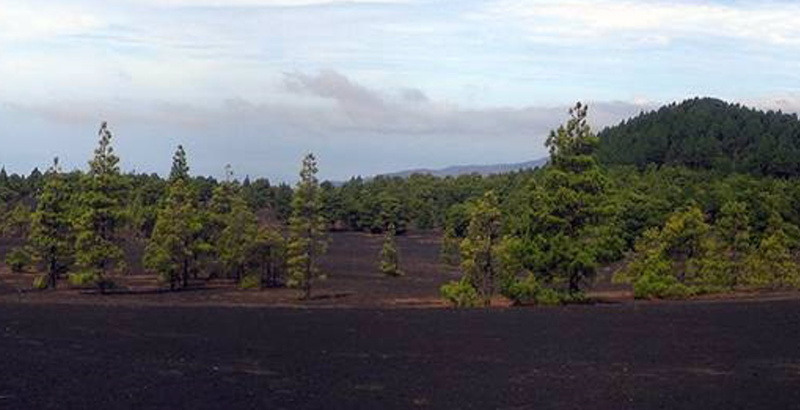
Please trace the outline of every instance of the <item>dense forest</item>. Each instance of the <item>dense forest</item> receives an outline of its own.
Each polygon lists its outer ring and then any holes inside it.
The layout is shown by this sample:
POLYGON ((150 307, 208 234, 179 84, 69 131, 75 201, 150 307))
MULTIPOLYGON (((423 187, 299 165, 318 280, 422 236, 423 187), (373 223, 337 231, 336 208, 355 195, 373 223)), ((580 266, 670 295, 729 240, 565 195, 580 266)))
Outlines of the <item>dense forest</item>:
POLYGON ((774 111, 764 112, 710 98, 698 98, 665 106, 656 111, 645 113, 599 133, 601 144, 599 154, 604 163, 617 165, 622 164, 643 167, 649 164, 666 165, 681 165, 689 167, 787 177, 800 175, 800 122, 795 114, 786 114, 774 111))
POLYGON ((179 146, 174 154, 170 176, 121 173, 108 126, 101 126, 98 145, 87 171, 61 172, 57 161, 45 172, 35 170, 25 177, 0 171, 0 234, 21 244, 4 258, 13 271, 34 270, 41 273, 34 286, 52 289, 63 276, 74 286, 96 286, 102 291, 114 286, 113 277, 131 270, 125 263, 126 242, 144 242, 143 265, 172 289, 184 288, 189 279, 222 277, 235 278, 242 287, 294 286, 309 298, 313 279, 322 274, 315 263, 330 239, 328 231, 353 230, 385 235, 379 274, 399 276, 402 264, 393 237, 414 229, 442 231, 442 262, 460 266, 464 279, 442 286, 442 295, 459 307, 486 304, 498 293, 518 304, 580 302, 602 266, 615 266, 614 280, 631 284, 637 298, 682 298, 704 293, 749 289, 792 289, 800 286, 800 179, 794 178, 799 169, 800 123, 795 116, 754 110, 711 99, 695 99, 647 113, 595 134, 587 124, 588 108, 578 103, 570 112, 568 121, 548 136, 549 164, 543 168, 483 177, 479 175, 440 178, 429 176, 355 178, 340 184, 317 181, 317 160, 310 154, 303 161, 298 185, 272 184, 266 179, 235 179, 230 168, 224 181, 190 175, 189 155, 179 146))

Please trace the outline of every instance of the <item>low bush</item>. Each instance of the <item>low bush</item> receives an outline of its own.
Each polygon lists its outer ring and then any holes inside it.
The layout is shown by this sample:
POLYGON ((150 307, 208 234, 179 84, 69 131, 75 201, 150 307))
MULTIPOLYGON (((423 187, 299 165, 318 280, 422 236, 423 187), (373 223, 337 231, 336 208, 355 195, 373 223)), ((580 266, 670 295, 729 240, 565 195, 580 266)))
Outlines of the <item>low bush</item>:
POLYGON ((551 288, 543 287, 537 294, 535 298, 536 304, 540 305, 549 306, 554 306, 559 305, 566 302, 564 294, 551 288))
POLYGON ((251 274, 243 277, 239 284, 240 289, 246 290, 251 289, 261 289, 261 278, 259 275, 251 274))
POLYGON ((68 275, 68 280, 71 286, 81 288, 96 287, 103 291, 116 288, 117 284, 111 279, 107 277, 102 277, 92 272, 80 272, 76 273, 72 273, 68 275))
POLYGON ((94 285, 97 277, 94 273, 88 272, 80 272, 78 273, 72 273, 68 275, 68 281, 72 286, 77 287, 88 287, 94 285))
POLYGON ((29 250, 23 247, 17 247, 8 252, 5 258, 5 262, 14 273, 20 273, 25 272, 29 268, 30 268, 33 262, 33 258, 29 250))
POLYGON ((583 293, 571 294, 542 285, 533 274, 529 274, 522 279, 514 281, 503 290, 503 296, 507 297, 515 305, 528 305, 533 304, 547 306, 553 306, 568 303, 579 303, 584 301, 583 293))
POLYGON ((442 286, 440 290, 442 297, 446 299, 455 307, 474 307, 479 306, 481 302, 477 291, 467 280, 463 279, 459 281, 452 281, 442 286))
POLYGON ((42 290, 47 289, 48 285, 48 279, 47 275, 40 275, 36 277, 35 277, 32 284, 33 288, 38 290, 42 290))
POLYGON ((535 303, 537 295, 539 294, 542 288, 534 274, 529 274, 524 278, 519 280, 515 280, 509 285, 501 291, 502 295, 509 299, 515 305, 521 305, 535 303))
POLYGON ((677 280, 674 276, 668 275, 660 275, 648 273, 641 275, 633 281, 634 298, 639 299, 684 299, 696 295, 697 291, 694 287, 685 285, 677 280))

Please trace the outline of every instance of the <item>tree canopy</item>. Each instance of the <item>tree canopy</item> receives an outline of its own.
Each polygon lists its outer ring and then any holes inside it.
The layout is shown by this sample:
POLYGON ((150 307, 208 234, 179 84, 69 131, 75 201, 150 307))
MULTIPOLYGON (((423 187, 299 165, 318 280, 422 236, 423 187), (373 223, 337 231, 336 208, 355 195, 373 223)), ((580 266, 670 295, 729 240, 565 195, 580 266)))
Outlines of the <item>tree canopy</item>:
POLYGON ((654 111, 643 113, 616 126, 608 128, 600 133, 600 159, 607 164, 645 166, 649 164, 668 165, 682 165, 687 167, 751 173, 784 177, 800 175, 800 122, 796 114, 786 114, 779 111, 762 111, 710 98, 695 98, 681 103, 671 104, 654 111))

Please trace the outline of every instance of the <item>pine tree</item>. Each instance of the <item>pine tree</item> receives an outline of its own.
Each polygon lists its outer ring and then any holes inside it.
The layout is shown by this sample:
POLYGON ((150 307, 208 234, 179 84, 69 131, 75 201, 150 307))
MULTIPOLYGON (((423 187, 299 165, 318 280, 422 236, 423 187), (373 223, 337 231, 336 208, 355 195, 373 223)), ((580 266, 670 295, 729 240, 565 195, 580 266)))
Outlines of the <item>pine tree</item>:
POLYGON ((710 230, 710 226, 705 221, 705 216, 700 208, 696 206, 689 206, 688 208, 674 212, 668 219, 661 231, 661 240, 665 247, 666 255, 675 263, 678 270, 677 278, 680 283, 697 282, 699 273, 697 262, 703 258, 703 240, 710 230))
POLYGON ((534 265, 525 267, 542 276, 545 282, 566 283, 571 294, 579 293, 581 283, 591 278, 595 272, 599 250, 603 246, 596 241, 604 239, 594 234, 594 228, 610 213, 609 205, 605 199, 606 180, 596 159, 598 140, 587 123, 587 106, 578 102, 570 111, 570 120, 551 133, 545 142, 550 152, 550 162, 540 180, 535 180, 524 215, 517 216, 520 220, 512 226, 518 235, 528 241, 528 245, 540 254, 534 265))
POLYGON ((489 306, 494 293, 501 260, 498 255, 501 238, 502 215, 499 208, 497 196, 493 191, 489 191, 480 199, 474 203, 469 212, 470 221, 467 230, 467 235, 461 244, 462 266, 466 278, 469 282, 478 292, 485 306, 489 306))
POLYGON ((316 160, 312 153, 305 156, 300 174, 300 179, 292 198, 292 213, 288 223, 290 232, 288 248, 289 285, 302 290, 304 299, 311 298, 312 283, 313 279, 321 275, 317 260, 327 250, 327 241, 325 232, 326 222, 322 214, 322 205, 320 189, 316 175, 318 171, 316 160))
POLYGON ((216 244, 218 255, 227 273, 232 275, 238 283, 247 273, 247 266, 256 245, 256 241, 259 231, 258 220, 254 213, 250 210, 245 200, 239 193, 231 197, 231 210, 226 216, 224 220, 225 227, 222 231, 216 244))
POLYGON ((280 220, 286 222, 290 218, 292 211, 292 199, 294 194, 291 186, 285 183, 282 183, 273 188, 272 203, 272 207, 280 220))
POLYGON ((731 264, 731 283, 734 287, 739 284, 743 262, 752 250, 749 217, 746 204, 737 201, 733 201, 725 204, 721 209, 721 213, 716 225, 720 237, 725 245, 731 264))
POLYGON ((98 133, 100 138, 98 147, 94 153, 94 157, 89 163, 90 169, 83 179, 83 188, 78 198, 78 215, 75 226, 76 234, 76 261, 83 271, 86 281, 95 283, 102 292, 111 284, 106 275, 114 270, 124 269, 124 255, 121 249, 116 243, 116 232, 122 223, 125 188, 118 164, 119 160, 111 146, 112 134, 104 121, 98 133))
MULTIPOLYGON (((224 246, 220 243, 222 234, 229 224, 231 215, 234 206, 235 198, 240 195, 240 188, 237 183, 233 179, 233 173, 230 165, 226 165, 225 170, 225 180, 221 182, 213 188, 212 195, 207 206, 204 210, 204 228, 202 234, 206 241, 212 245, 211 252, 216 259, 220 260, 220 253, 224 246)), ((225 266, 220 266, 216 264, 212 264, 216 274, 227 274, 228 272, 219 271, 220 267, 225 271, 225 266)))
POLYGON ((31 212, 29 207, 25 203, 19 202, 5 213, 2 223, 0 226, 0 234, 2 234, 17 238, 25 239, 29 234, 31 223, 31 212))
POLYGON ((770 216, 768 229, 755 251, 748 257, 745 263, 745 273, 742 278, 746 285, 753 287, 766 288, 800 288, 800 268, 790 250, 788 237, 784 229, 785 223, 779 215, 775 213, 770 216))
POLYGON ((711 233, 711 228, 705 221, 705 216, 699 207, 692 205, 674 212, 668 218, 661 229, 649 228, 636 243, 636 251, 625 268, 615 274, 615 281, 633 283, 635 298, 685 298, 705 289, 727 287, 730 265, 721 248, 723 244, 711 233))
POLYGON ((445 229, 442 239, 440 254, 440 258, 443 263, 450 266, 458 266, 460 259, 460 240, 456 235, 453 228, 449 227, 445 229))
POLYGON ((74 236, 69 207, 71 194, 69 187, 65 182, 56 157, 53 164, 44 177, 45 181, 41 193, 38 198, 36 210, 32 215, 30 242, 36 254, 43 262, 47 270, 45 287, 56 288, 58 279, 60 275, 67 272, 73 262, 74 236))
POLYGON ((280 286, 285 269, 285 247, 283 237, 275 230, 262 226, 259 229, 248 258, 248 264, 254 272, 260 272, 259 288, 267 287, 270 288, 280 286))
POLYGON ((385 228, 383 245, 380 254, 380 271, 387 276, 401 276, 402 272, 399 267, 399 253, 395 239, 396 231, 394 224, 390 223, 386 230, 385 228))
POLYGON ((238 193, 238 188, 235 182, 228 180, 222 182, 213 189, 213 193, 208 205, 209 217, 209 233, 213 241, 217 240, 226 223, 226 219, 232 211, 233 207, 234 198, 238 193))
POLYGON ((188 181, 189 177, 189 167, 187 162, 186 155, 185 151, 182 145, 178 145, 177 149, 173 157, 173 161, 171 169, 169 181, 173 181, 177 179, 188 181))
POLYGON ((202 221, 195 205, 194 196, 189 185, 188 174, 189 169, 183 149, 179 147, 173 159, 173 164, 167 198, 161 209, 159 210, 151 238, 146 248, 143 262, 146 267, 156 271, 164 281, 168 282, 172 291, 179 286, 183 288, 187 287, 190 274, 195 270, 199 254, 203 253, 208 245, 201 239, 202 221))
POLYGON ((9 181, 9 177, 4 166, 0 168, 0 203, 7 203, 14 195, 14 193, 10 186, 9 181))

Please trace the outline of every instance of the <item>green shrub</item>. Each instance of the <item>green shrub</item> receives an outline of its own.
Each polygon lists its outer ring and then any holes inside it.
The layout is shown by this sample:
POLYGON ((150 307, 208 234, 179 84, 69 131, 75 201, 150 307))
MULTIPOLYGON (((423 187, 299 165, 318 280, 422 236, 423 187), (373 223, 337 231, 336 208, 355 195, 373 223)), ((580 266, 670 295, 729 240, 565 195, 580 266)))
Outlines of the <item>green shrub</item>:
POLYGON ((95 285, 97 277, 98 276, 91 272, 81 272, 79 273, 72 273, 68 275, 68 280, 71 285, 75 287, 86 287, 95 285))
POLYGON ((249 289, 261 289, 261 278, 259 275, 251 274, 249 275, 245 275, 241 280, 239 284, 240 289, 246 290, 249 289))
POLYGON ((77 273, 72 273, 68 275, 68 280, 71 286, 81 288, 96 287, 103 291, 117 288, 117 284, 111 279, 107 277, 102 277, 92 272, 81 272, 77 273))
POLYGON ((554 306, 559 305, 565 302, 565 298, 562 291, 560 292, 551 288, 543 287, 536 295, 535 300, 537 305, 550 306, 554 306))
POLYGON ((566 292, 542 285, 533 274, 528 274, 525 278, 515 281, 505 288, 502 294, 511 300, 514 305, 520 305, 533 304, 547 306, 553 306, 568 303, 580 303, 586 301, 583 293, 570 294, 566 292))
POLYGON ((35 277, 32 284, 34 289, 41 290, 47 289, 48 285, 48 279, 47 275, 40 275, 36 277, 35 277))
POLYGON ((33 263, 33 259, 29 250, 23 247, 17 247, 8 252, 5 258, 5 262, 10 268, 12 272, 17 273, 25 272, 33 263))
POLYGON ((674 276, 668 275, 659 275, 647 273, 634 280, 633 285, 634 297, 638 299, 651 299, 655 298, 662 299, 683 299, 693 296, 698 292, 695 288, 679 282, 674 276))
POLYGON ((537 295, 539 294, 542 288, 534 274, 528 274, 524 279, 514 281, 500 292, 515 305, 521 305, 535 303, 537 295))
POLYGON ((476 289, 466 280, 464 279, 458 281, 452 281, 442 286, 440 289, 442 297, 446 299, 455 307, 477 307, 480 303, 480 298, 476 289))

